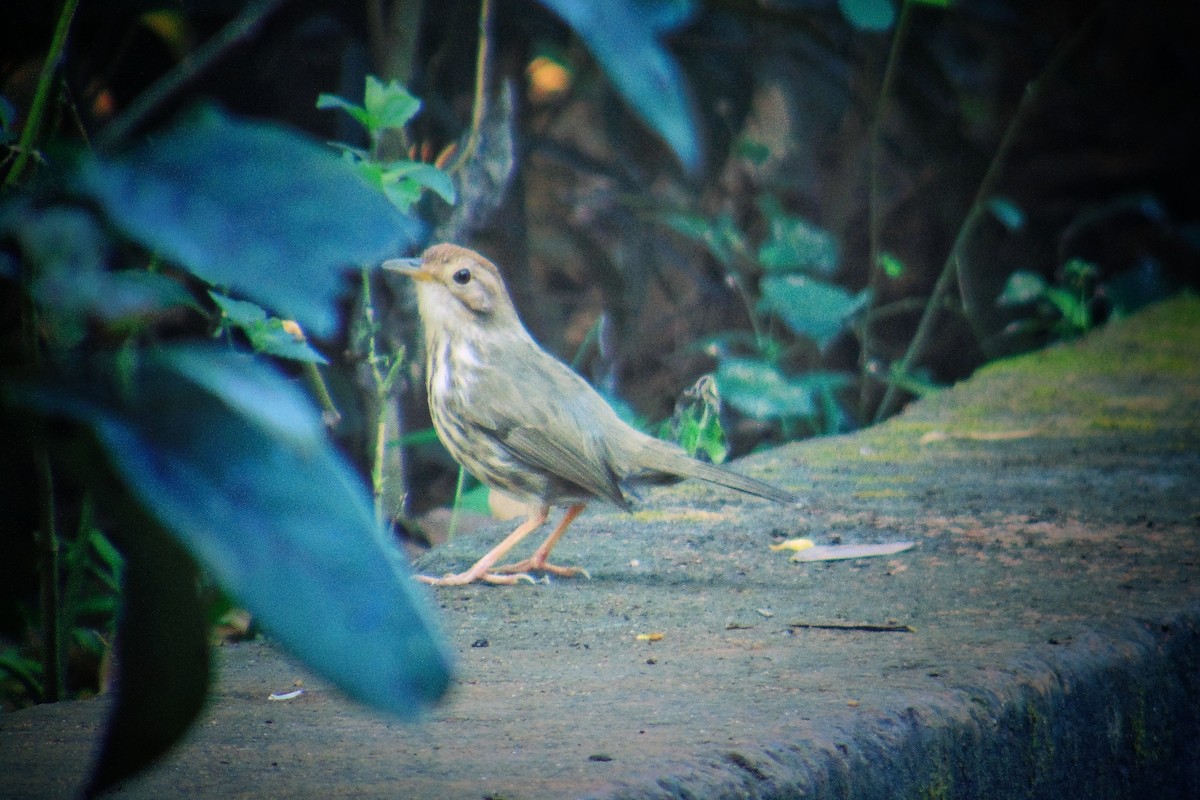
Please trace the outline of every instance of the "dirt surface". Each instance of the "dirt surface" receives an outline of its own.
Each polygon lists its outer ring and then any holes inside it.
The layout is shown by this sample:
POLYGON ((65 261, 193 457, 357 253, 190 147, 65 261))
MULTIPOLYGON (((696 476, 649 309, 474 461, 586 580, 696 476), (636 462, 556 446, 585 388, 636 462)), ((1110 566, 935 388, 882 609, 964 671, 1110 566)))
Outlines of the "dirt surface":
MULTIPOLYGON (((353 705, 267 644, 220 647, 218 677, 207 712, 183 748, 114 795, 126 798, 394 797, 398 798, 771 797, 1133 796, 1134 792, 1200 791, 1200 471, 1200 301, 1182 298, 1112 325, 1079 343, 992 365, 968 382, 917 403, 896 420, 858 434, 793 445, 743 461, 736 467, 803 493, 810 505, 800 512, 690 483, 650 492, 632 517, 596 506, 582 517, 556 551, 560 563, 587 565, 592 577, 534 586, 444 588, 431 592, 460 661, 456 689, 448 702, 414 726, 384 719, 353 705), (885 558, 802 564, 768 545, 800 535, 822 544, 915 541, 915 549, 885 558), (294 700, 270 701, 299 681, 306 691, 294 700)), ((100 729, 104 699, 34 708, 0 717, 0 798, 71 797, 82 782, 100 729)), ((419 566, 432 574, 464 568, 509 528, 500 524, 432 552, 419 566)))

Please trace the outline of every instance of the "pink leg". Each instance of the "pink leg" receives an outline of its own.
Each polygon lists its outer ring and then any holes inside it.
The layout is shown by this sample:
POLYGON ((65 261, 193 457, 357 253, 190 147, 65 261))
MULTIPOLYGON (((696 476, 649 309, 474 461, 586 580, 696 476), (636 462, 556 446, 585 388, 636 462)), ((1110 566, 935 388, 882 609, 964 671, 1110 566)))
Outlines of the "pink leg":
POLYGON ((519 570, 511 571, 505 570, 506 574, 497 574, 500 570, 492 570, 493 565, 526 536, 546 522, 550 509, 546 506, 542 506, 535 511, 507 537, 467 570, 457 574, 448 574, 440 578, 421 575, 416 576, 418 580, 431 585, 444 586, 466 585, 479 580, 495 584, 514 584, 521 580, 533 582, 533 578, 519 570))
POLYGON ((525 574, 529 572, 543 572, 565 577, 569 577, 581 574, 590 577, 585 569, 578 567, 564 567, 551 564, 547 562, 549 554, 572 522, 585 509, 586 504, 580 503, 570 507, 556 528, 538 548, 531 557, 512 564, 496 567, 492 572, 508 574, 525 574))

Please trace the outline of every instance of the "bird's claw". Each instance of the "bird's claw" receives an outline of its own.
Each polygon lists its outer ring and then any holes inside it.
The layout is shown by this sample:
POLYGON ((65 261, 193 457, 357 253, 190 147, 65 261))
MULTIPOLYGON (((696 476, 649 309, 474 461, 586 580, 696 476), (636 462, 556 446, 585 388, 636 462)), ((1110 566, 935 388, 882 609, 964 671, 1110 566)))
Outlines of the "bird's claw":
POLYGON ((415 579, 428 585, 437 586, 463 586, 478 582, 483 582, 495 585, 513 585, 523 580, 533 584, 538 583, 533 577, 526 573, 499 574, 492 572, 483 572, 475 575, 469 571, 462 573, 448 573, 440 578, 426 575, 414 575, 415 579))

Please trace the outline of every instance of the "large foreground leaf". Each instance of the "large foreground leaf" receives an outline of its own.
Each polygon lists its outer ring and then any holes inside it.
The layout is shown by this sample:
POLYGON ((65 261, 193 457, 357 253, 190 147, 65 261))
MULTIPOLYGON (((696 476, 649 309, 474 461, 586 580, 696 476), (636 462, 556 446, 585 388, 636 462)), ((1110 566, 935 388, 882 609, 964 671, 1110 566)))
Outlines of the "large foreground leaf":
MULTIPOLYGON (((201 710, 209 685, 208 626, 198 597, 196 566, 183 549, 160 529, 142 519, 140 526, 122 531, 125 557, 122 612, 119 619, 117 700, 109 720, 100 754, 92 775, 89 793, 97 793, 135 774, 168 750, 187 730, 201 710)), ((127 522, 138 522, 134 513, 127 522)))
POLYGON ((245 356, 214 348, 169 348, 148 355, 114 382, 76 391, 50 390, 32 393, 32 405, 88 424, 107 453, 114 469, 140 505, 166 527, 272 635, 317 672, 332 680, 351 696, 378 708, 408 716, 447 689, 449 664, 422 596, 399 552, 375 523, 372 506, 358 476, 324 438, 311 405, 296 388, 270 369, 245 356), (270 400, 248 410, 254 394, 270 400))
POLYGON ((207 108, 192 115, 167 133, 123 156, 85 160, 75 180, 77 190, 97 200, 110 218, 131 236, 214 285, 229 287, 298 322, 317 336, 330 335, 338 324, 334 301, 342 290, 342 267, 379 261, 413 245, 420 232, 419 224, 400 213, 380 192, 367 185, 352 166, 325 147, 280 126, 236 120, 207 108))

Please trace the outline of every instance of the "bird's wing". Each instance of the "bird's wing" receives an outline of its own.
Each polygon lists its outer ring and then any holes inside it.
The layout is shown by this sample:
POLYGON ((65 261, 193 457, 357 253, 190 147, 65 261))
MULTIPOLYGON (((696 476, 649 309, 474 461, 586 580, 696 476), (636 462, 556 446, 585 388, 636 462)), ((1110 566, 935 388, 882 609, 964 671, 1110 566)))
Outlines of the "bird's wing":
POLYGON ((611 462, 608 449, 599 432, 605 429, 593 416, 613 414, 601 397, 581 378, 565 365, 549 356, 535 359, 498 359, 484 368, 505 373, 484 382, 490 395, 487 401, 472 403, 464 411, 472 417, 474 423, 491 431, 498 443, 520 462, 625 508, 629 506, 611 462))

